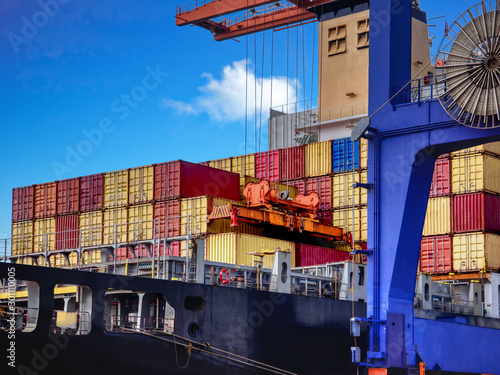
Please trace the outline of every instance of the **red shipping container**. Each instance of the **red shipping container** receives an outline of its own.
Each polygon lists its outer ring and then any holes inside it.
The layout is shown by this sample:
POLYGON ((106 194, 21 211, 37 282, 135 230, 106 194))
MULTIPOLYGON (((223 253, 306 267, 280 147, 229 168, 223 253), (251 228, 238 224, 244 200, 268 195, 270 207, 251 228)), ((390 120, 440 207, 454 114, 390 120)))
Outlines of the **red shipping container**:
POLYGON ((296 244, 296 267, 304 267, 336 262, 342 262, 346 260, 350 260, 350 256, 349 252, 344 251, 336 249, 327 248, 313 245, 301 244, 296 244))
POLYGON ((430 192, 429 196, 432 197, 445 196, 450 194, 450 158, 440 158, 436 160, 432 180, 430 192))
POLYGON ((170 200, 172 201, 159 202, 155 202, 154 207, 155 238, 159 238, 174 237, 180 236, 180 200, 170 200))
POLYGON ((86 176, 80 178, 80 211, 85 212, 101 210, 103 207, 103 174, 97 174, 95 175, 86 176))
POLYGON ((57 215, 65 215, 75 213, 79 211, 80 195, 80 178, 75 178, 57 182, 57 215))
POLYGON ((35 205, 34 214, 35 218, 42 218, 51 217, 56 215, 57 191, 57 182, 51 182, 49 183, 40 184, 35 186, 35 205))
MULTIPOLYGON (((287 181, 286 184, 292 186, 296 187, 298 190, 298 194, 302 194, 305 195, 306 193, 306 180, 304 179, 298 179, 300 180, 287 181)), ((281 182, 284 183, 286 182, 281 182)))
POLYGON ((33 185, 28 187, 22 187, 13 189, 12 210, 12 222, 24 221, 33 219, 34 215, 34 195, 35 189, 33 185))
POLYGON ((279 181, 280 177, 280 154, 279 150, 273 150, 257 153, 255 155, 255 177, 263 179, 270 181, 279 181))
POLYGON ((123 247, 118 247, 118 248, 115 253, 116 255, 116 260, 118 261, 122 261, 128 259, 134 259, 134 257, 131 249, 127 246, 121 246, 123 247))
POLYGON ((60 216, 56 217, 55 222, 56 223, 55 248, 56 250, 69 249, 75 249, 79 247, 79 217, 76 213, 72 215, 60 216))
POLYGON ((187 198, 207 195, 239 201, 239 187, 240 179, 238 174, 183 161, 179 160, 155 165, 154 198, 157 201, 182 198, 187 198))
POLYGON ((280 180, 284 183, 289 180, 304 178, 305 176, 305 146, 297 146, 295 147, 286 148, 279 150, 281 151, 280 160, 280 180))
POLYGON ((306 181, 306 191, 305 195, 314 192, 318 194, 320 199, 320 203, 319 210, 323 211, 332 208, 332 179, 329 175, 325 177, 320 177, 308 178, 306 181))
POLYGON ((437 236, 433 237, 426 237, 422 238, 421 242, 420 265, 421 272, 435 274, 452 272, 452 240, 450 236, 437 236))
POLYGON ((452 196, 452 231, 455 233, 462 233, 482 231, 493 232, 500 232, 500 196, 482 192, 476 193, 452 196))
POLYGON ((160 252, 160 257, 167 256, 180 256, 180 242, 172 242, 167 245, 169 246, 166 246, 162 241, 161 243, 156 245, 155 253, 155 257, 159 256, 158 255, 158 248, 160 252))
POLYGON ((332 213, 330 210, 327 210, 323 211, 317 211, 317 215, 316 217, 321 220, 322 223, 328 225, 332 225, 332 213))

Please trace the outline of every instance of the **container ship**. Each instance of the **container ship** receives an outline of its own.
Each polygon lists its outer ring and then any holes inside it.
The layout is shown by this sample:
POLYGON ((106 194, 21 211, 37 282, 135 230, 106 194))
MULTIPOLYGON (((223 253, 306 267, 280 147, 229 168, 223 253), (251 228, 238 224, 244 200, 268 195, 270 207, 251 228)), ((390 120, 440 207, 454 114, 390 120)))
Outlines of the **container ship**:
MULTIPOLYGON (((2 342, 8 342, 16 363, 6 371, 27 374, 142 372, 177 374, 356 374, 368 372, 356 357, 356 350, 368 352, 368 329, 363 326, 359 335, 352 335, 351 318, 366 318, 368 237, 368 137, 353 142, 349 134, 368 114, 368 86, 370 11, 368 1, 316 1, 307 4, 279 1, 264 8, 241 6, 247 17, 239 25, 210 19, 236 10, 230 7, 224 13, 218 1, 199 2, 195 7, 177 7, 177 25, 193 24, 211 30, 218 41, 249 33, 313 20, 318 22, 319 95, 316 107, 291 114, 287 105, 270 110, 268 151, 197 163, 178 160, 13 189, 12 238, 5 241, 1 271, 0 318, 2 342), (272 23, 264 21, 271 11, 275 16, 272 23)), ((443 154, 436 160, 421 243, 421 252, 414 301, 415 315, 423 316, 431 312, 459 314, 490 326, 499 325, 500 255, 500 142, 443 154)), ((426 15, 414 1, 412 9, 411 84, 393 98, 398 104, 436 101, 434 78, 440 68, 439 63, 422 71, 422 62, 431 61, 426 15)))

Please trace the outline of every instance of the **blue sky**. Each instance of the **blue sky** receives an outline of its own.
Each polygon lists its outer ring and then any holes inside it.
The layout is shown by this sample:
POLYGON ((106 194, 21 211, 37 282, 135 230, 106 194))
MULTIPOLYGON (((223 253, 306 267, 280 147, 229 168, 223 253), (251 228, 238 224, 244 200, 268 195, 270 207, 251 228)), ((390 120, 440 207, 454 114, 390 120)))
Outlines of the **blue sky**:
MULTIPOLYGON (((235 41, 215 42, 208 31, 198 27, 175 27, 175 9, 184 1, 164 0, 149 0, 145 2, 126 0, 89 1, 66 0, 1 0, 0 5, 0 72, 2 91, 0 122, 2 128, 0 198, 0 238, 10 237, 12 188, 68 178, 179 159, 197 162, 267 149, 267 132, 263 125, 259 143, 254 136, 261 122, 265 124, 270 100, 271 74, 273 90, 273 105, 285 104, 292 101, 317 98, 317 48, 312 42, 317 35, 315 23, 302 28, 262 33, 235 41), (245 87, 248 87, 247 126, 247 140, 245 144, 245 87), (261 108, 261 76, 264 95, 261 108), (271 71, 271 51, 275 62, 271 71)), ((449 23, 476 1, 458 0, 422 0, 421 5, 430 18, 446 14, 449 23)), ((438 26, 430 29, 438 46, 443 33, 444 22, 444 18, 429 22, 438 26)))

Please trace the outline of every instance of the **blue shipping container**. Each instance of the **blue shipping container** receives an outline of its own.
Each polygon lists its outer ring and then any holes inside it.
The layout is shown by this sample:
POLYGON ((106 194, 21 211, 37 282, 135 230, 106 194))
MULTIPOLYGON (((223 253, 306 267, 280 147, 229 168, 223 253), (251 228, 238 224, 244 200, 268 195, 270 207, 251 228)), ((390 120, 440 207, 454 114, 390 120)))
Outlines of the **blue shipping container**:
POLYGON ((353 164, 355 169, 359 169, 359 141, 354 142, 354 146, 350 138, 347 138, 337 139, 332 141, 332 159, 333 173, 341 173, 351 171, 353 170, 353 164))

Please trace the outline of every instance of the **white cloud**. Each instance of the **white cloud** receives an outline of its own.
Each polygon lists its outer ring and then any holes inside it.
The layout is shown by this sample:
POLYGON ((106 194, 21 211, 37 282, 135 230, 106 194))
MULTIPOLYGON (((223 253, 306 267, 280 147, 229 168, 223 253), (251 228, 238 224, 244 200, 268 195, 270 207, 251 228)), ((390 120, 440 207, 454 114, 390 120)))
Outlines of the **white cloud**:
MULTIPOLYGON (((267 118, 271 104, 271 78, 256 77, 249 65, 247 71, 246 60, 234 61, 232 65, 228 65, 223 68, 222 76, 218 79, 207 73, 202 75, 208 80, 205 85, 199 88, 201 94, 189 103, 165 98, 163 102, 164 107, 175 108, 179 113, 208 114, 213 120, 226 122, 244 119, 246 107, 247 117, 253 117, 256 109, 259 113, 261 108, 263 118, 267 118), (262 93, 262 107, 261 106, 261 91, 262 93), (245 96, 245 87, 248 91, 245 96)), ((295 80, 284 77, 272 77, 272 107, 296 102, 295 80)))

